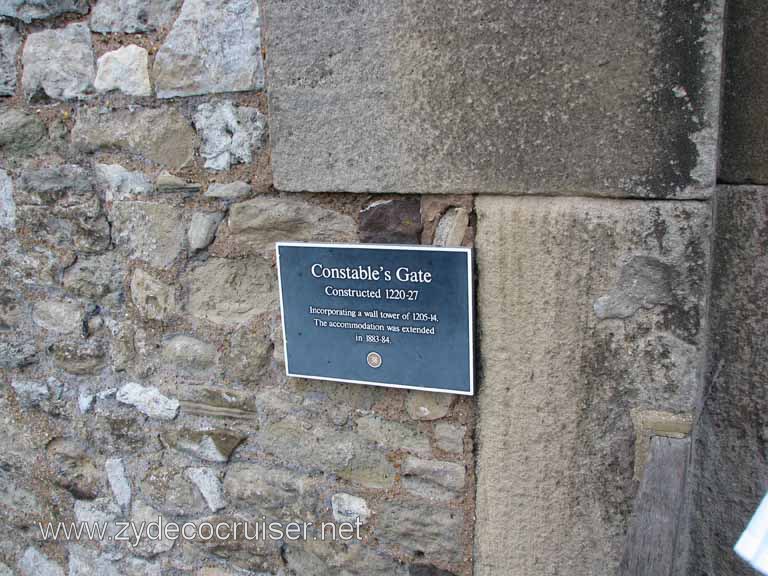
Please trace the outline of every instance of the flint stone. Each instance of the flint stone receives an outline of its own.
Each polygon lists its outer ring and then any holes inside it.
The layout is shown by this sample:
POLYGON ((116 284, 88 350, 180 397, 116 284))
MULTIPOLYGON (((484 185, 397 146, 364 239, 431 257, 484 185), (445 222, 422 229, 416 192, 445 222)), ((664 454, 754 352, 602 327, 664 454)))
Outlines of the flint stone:
POLYGON ((216 361, 216 348, 210 344, 189 336, 181 335, 177 335, 164 340, 162 344, 162 354, 163 360, 175 366, 194 371, 204 371, 212 367, 216 361))
POLYGON ((54 362, 58 367, 71 374, 80 375, 85 375, 94 374, 100 371, 106 363, 106 352, 104 346, 100 341, 94 340, 89 340, 85 342, 79 341, 60 341, 52 345, 51 350, 54 362))
MULTIPOLYGON (((21 37, 13 26, 0 24, 0 96, 13 96, 15 93, 17 79, 16 64, 16 56, 21 44, 21 37)), ((0 2, 0 11, 2 11, 2 5, 0 2)))
POLYGON ((152 418, 167 420, 172 420, 176 417, 179 408, 179 404, 178 400, 164 396, 156 387, 145 387, 135 383, 127 383, 118 390, 116 398, 119 402, 131 405, 144 414, 152 418))
POLYGON ((130 257, 142 260, 154 267, 161 269, 171 266, 182 251, 186 232, 179 208, 165 204, 124 201, 114 203, 111 210, 112 220, 112 235, 115 245, 127 253, 130 257))
POLYGON ((305 201, 291 198, 257 197, 251 200, 231 205, 226 229, 227 237, 231 237, 240 249, 254 254, 267 255, 273 252, 275 241, 315 241, 352 242, 357 239, 357 227, 353 218, 333 210, 313 205, 305 201))
MULTIPOLYGON (((613 201, 597 199, 480 197, 476 197, 477 231, 475 242, 479 272, 478 317, 483 337, 483 380, 479 396, 477 479, 476 576, 495 574, 499 565, 512 574, 567 572, 576 576, 615 572, 621 561, 632 503, 635 496, 633 409, 688 413, 695 410, 701 396, 699 369, 705 346, 702 327, 708 283, 710 206, 696 202, 613 201), (626 265, 639 257, 663 266, 673 277, 670 302, 643 306, 643 299, 622 278, 626 265), (593 306, 603 296, 630 301, 637 310, 627 318, 600 318, 593 306), (562 510, 575 511, 563 517, 562 510)), ((649 283, 657 296, 659 282, 649 283)))
POLYGON ((449 6, 438 0, 416 3, 385 2, 336 4, 333 8, 313 0, 271 4, 267 14, 272 164, 275 188, 285 191, 439 193, 562 194, 656 197, 708 197, 716 178, 723 7, 720 0, 684 7, 661 0, 638 3, 544 3, 528 0, 511 11, 505 3, 477 0, 449 6))
POLYGON ((418 244, 422 229, 420 208, 422 203, 418 197, 401 199, 378 201, 371 204, 360 212, 359 220, 360 242, 368 243, 418 244))
POLYGON ((229 199, 239 198, 250 194, 252 189, 249 183, 239 181, 224 184, 214 183, 209 186, 204 195, 207 197, 229 199))
POLYGON ((36 303, 33 307, 33 320, 35 324, 49 331, 66 334, 81 333, 83 328, 82 326, 83 310, 81 306, 75 302, 59 301, 42 301, 36 303))
POLYGON ((95 169, 96 174, 99 181, 105 191, 106 202, 120 201, 136 196, 146 196, 151 195, 153 191, 153 187, 146 175, 141 172, 135 171, 129 171, 120 165, 96 164, 95 169))
POLYGON ((90 20, 90 27, 93 31, 102 33, 119 32, 133 34, 154 31, 166 27, 171 24, 183 0, 99 0, 92 10, 90 20))
POLYGON ((0 16, 5 16, 21 20, 29 24, 33 20, 45 19, 69 13, 88 14, 88 0, 0 0, 0 16))
POLYGON ((207 262, 187 273, 185 281, 189 291, 188 312, 196 318, 222 325, 248 323, 266 312, 273 311, 277 304, 274 272, 268 261, 262 258, 255 258, 231 260, 219 258, 209 258, 207 262))
POLYGON ((251 164, 253 157, 253 151, 262 147, 266 126, 266 117, 255 108, 240 106, 236 107, 229 101, 219 103, 205 103, 198 106, 194 122, 202 143, 200 154, 205 160, 205 167, 211 170, 229 170, 234 163, 251 164))
POLYGON ((93 82, 95 75, 94 57, 89 29, 84 24, 74 23, 61 29, 47 30, 30 34, 25 43, 22 58, 23 69, 22 82, 25 97, 30 101, 46 97, 56 100, 68 100, 85 98, 93 92, 93 82))
POLYGON ((21 576, 65 576, 64 570, 56 563, 49 559, 36 548, 31 546, 27 548, 17 564, 21 576))
POLYGON ((185 473, 188 479, 193 482, 200 492, 207 505, 212 512, 216 512, 226 506, 223 496, 221 483, 215 471, 210 468, 188 468, 185 473))
POLYGON ((80 150, 91 153, 103 150, 114 150, 123 151, 143 157, 157 164, 165 166, 172 170, 177 170, 193 162, 197 139, 195 132, 191 125, 176 109, 162 107, 155 109, 122 110, 103 113, 95 108, 82 108, 78 113, 72 133, 72 144, 80 150))
POLYGON ((264 87, 264 73, 261 49, 259 9, 256 0, 186 0, 171 30, 156 56, 153 70, 158 98, 167 98, 214 93, 258 90, 264 87))
POLYGON ((173 288, 150 275, 138 267, 134 271, 131 281, 131 299, 141 315, 146 318, 163 321, 174 315, 177 311, 175 292, 173 288))
POLYGON ((198 431, 185 428, 184 429, 169 431, 162 435, 163 441, 168 445, 180 451, 210 462, 226 463, 236 448, 245 440, 246 436, 238 432, 225 429, 215 429, 198 431))
POLYGON ((463 464, 431 460, 425 460, 410 456, 403 462, 401 473, 406 491, 415 495, 423 497, 444 500, 460 497, 465 485, 465 468, 463 464))
POLYGON ((13 196, 13 181, 6 171, 0 169, 0 229, 4 229, 15 230, 16 208, 13 196))
POLYGON ((354 524, 358 518, 363 525, 369 519, 371 512, 365 499, 346 493, 337 493, 332 496, 332 512, 334 519, 337 523, 346 522, 354 524))
POLYGON ((148 69, 148 54, 145 48, 134 45, 128 45, 104 54, 97 60, 97 71, 94 83, 96 90, 100 92, 107 92, 113 90, 117 90, 132 96, 151 96, 151 88, 148 69))
POLYGON ((130 505, 132 494, 131 485, 126 475, 124 464, 122 459, 118 458, 111 458, 106 460, 105 467, 109 484, 116 502, 123 510, 127 510, 130 505))
POLYGON ((408 413, 412 419, 429 421, 439 419, 445 417, 448 413, 455 399, 454 395, 448 394, 416 391, 410 391, 406 399, 405 406, 408 413))
POLYGON ((187 236, 188 236, 189 248, 191 252, 196 252, 205 248, 212 243, 219 224, 223 218, 223 214, 219 213, 195 213, 192 217, 187 236))
POLYGON ((400 501, 384 503, 378 514, 376 533, 381 540, 398 545, 412 553, 419 553, 429 559, 451 562, 460 562, 463 556, 462 533, 464 526, 464 512, 460 509, 437 508, 421 502, 400 501))
POLYGON ((28 153, 34 150, 47 133, 45 125, 36 115, 27 113, 21 110, 12 108, 0 113, 0 149, 7 153, 28 153))

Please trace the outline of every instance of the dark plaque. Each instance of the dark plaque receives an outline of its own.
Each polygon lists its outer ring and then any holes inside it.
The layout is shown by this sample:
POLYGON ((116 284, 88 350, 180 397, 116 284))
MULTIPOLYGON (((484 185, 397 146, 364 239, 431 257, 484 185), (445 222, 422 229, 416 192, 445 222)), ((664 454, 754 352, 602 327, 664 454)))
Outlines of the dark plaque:
POLYGON ((287 376, 473 395, 472 281, 471 250, 466 248, 440 248, 419 246, 360 245, 293 243, 277 243, 277 252, 287 376))

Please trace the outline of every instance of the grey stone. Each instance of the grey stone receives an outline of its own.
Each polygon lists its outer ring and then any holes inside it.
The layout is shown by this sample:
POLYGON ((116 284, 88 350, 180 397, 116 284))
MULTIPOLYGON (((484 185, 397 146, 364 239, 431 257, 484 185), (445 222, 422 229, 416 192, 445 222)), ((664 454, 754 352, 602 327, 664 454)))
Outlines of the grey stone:
POLYGON ((21 323, 25 316, 26 308, 24 300, 19 293, 10 289, 0 289, 0 332, 5 332, 13 330, 21 323))
POLYGON ((0 0, 0 16, 5 16, 21 20, 27 23, 37 20, 45 19, 69 13, 82 14, 87 14, 88 10, 88 0, 0 0))
POLYGON ((286 469, 274 468, 267 468, 257 463, 236 463, 231 465, 224 480, 224 491, 230 499, 241 504, 255 505, 261 513, 270 515, 292 513, 300 514, 303 497, 308 488, 304 477, 286 469))
POLYGON ((268 261, 261 258, 253 258, 232 260, 220 258, 209 258, 207 262, 188 272, 185 281, 189 294, 187 310, 193 317, 220 325, 249 323, 262 314, 274 310, 277 304, 274 272, 268 261))
MULTIPOLYGON (((141 538, 131 550, 136 554, 143 557, 152 557, 170 550, 174 547, 175 539, 169 538, 163 533, 159 538, 141 538)), ((153 522, 167 523, 167 519, 159 512, 149 505, 140 500, 136 500, 133 505, 131 520, 136 526, 153 522)))
POLYGON ((444 500, 448 500, 460 497, 465 485, 465 468, 463 464, 431 460, 425 460, 410 456, 404 460, 401 470, 403 484, 407 492, 423 497, 444 500))
MULTIPOLYGON (((75 500, 74 505, 74 515, 77 522, 87 523, 100 522, 112 523, 120 516, 121 511, 110 498, 104 497, 91 500, 75 500)), ((117 527, 110 526, 107 531, 108 534, 117 527)))
POLYGON ((223 218, 223 214, 219 213, 198 213, 193 214, 187 234, 190 252, 195 252, 207 248, 213 240, 219 224, 223 218))
POLYGON ((67 100, 84 98, 93 92, 93 82, 95 74, 94 57, 89 29, 85 24, 73 23, 61 29, 47 30, 30 34, 25 43, 22 58, 23 69, 22 84, 25 97, 29 100, 35 100, 46 97, 57 100, 67 100))
POLYGON ((26 409, 37 407, 43 402, 50 398, 50 392, 47 385, 42 382, 22 380, 12 380, 11 385, 15 392, 20 406, 26 409))
POLYGON ((440 419, 447 415, 455 399, 454 395, 448 394, 417 391, 412 391, 408 393, 405 403, 406 409, 410 417, 416 420, 423 420, 427 421, 440 419))
POLYGON ((456 574, 452 572, 438 568, 433 565, 419 564, 414 564, 409 567, 408 576, 456 576, 456 574))
POLYGON ((478 316, 483 348, 478 404, 477 508, 475 570, 478 576, 494 574, 499 565, 511 573, 567 572, 574 575, 615 572, 620 561, 636 486, 634 479, 634 428, 630 411, 635 408, 680 413, 691 412, 700 400, 699 364, 704 350, 703 324, 708 267, 710 207, 706 203, 553 198, 476 197, 477 220, 478 316), (624 319, 598 318, 593 302, 620 286, 626 263, 637 257, 654 259, 666 266, 674 278, 672 303, 639 308, 624 319))
POLYGON ((125 272, 124 266, 114 251, 110 251, 103 254, 79 258, 74 264, 66 269, 63 275, 63 286, 69 293, 94 301, 101 301, 111 294, 111 304, 118 304, 122 297, 122 289, 125 272))
POLYGON ((34 304, 32 317, 35 324, 49 331, 67 334, 81 333, 83 329, 82 322, 84 309, 77 302, 47 300, 49 301, 40 301, 34 304))
POLYGON ((13 181, 6 171, 0 169, 0 229, 15 229, 16 213, 16 209, 13 194, 13 181))
POLYGON ((35 362, 38 351, 34 339, 21 337, 4 337, 0 338, 0 367, 7 369, 12 369, 27 366, 35 362))
POLYGON ((257 328, 255 330, 244 328, 232 331, 227 351, 222 363, 227 378, 245 384, 255 384, 261 381, 270 366, 273 344, 269 337, 257 328))
POLYGON ((90 20, 90 26, 93 31, 103 33, 115 32, 132 33, 138 33, 154 31, 166 27, 171 24, 183 0, 99 0, 92 9, 90 20))
POLYGON ((318 241, 351 242, 357 240, 357 227, 353 218, 334 210, 313 205, 306 201, 290 198, 258 197, 231 205, 226 232, 237 245, 238 249, 257 254, 266 255, 273 253, 275 241, 318 241))
POLYGON ((250 164, 253 159, 253 151, 262 148, 266 127, 266 117, 255 108, 234 105, 229 101, 216 103, 205 103, 198 106, 194 122, 202 143, 200 154, 205 161, 205 167, 211 170, 229 170, 233 164, 250 164))
POLYGON ((575 4, 527 2, 510 11, 506 5, 478 0, 450 6, 436 0, 416 5, 385 2, 327 5, 310 0, 276 3, 267 13, 272 160, 275 188, 286 191, 347 192, 569 194, 619 196, 707 197, 716 177, 723 2, 717 0, 683 8, 663 0, 617 5, 599 1, 575 4))
POLYGON ((210 510, 215 512, 225 507, 226 503, 223 497, 222 486, 217 474, 212 468, 188 468, 185 473, 188 479, 197 487, 210 510))
POLYGON ((83 107, 78 112, 75 125, 72 131, 72 143, 80 150, 91 153, 103 150, 114 150, 123 151, 143 157, 153 162, 167 167, 172 170, 183 168, 193 161, 197 140, 195 131, 186 119, 174 108, 163 107, 152 109, 119 110, 112 112, 103 112, 97 108, 83 107))
POLYGON ((70 544, 67 548, 69 553, 68 568, 68 576, 92 576, 94 573, 100 576, 123 576, 121 572, 113 562, 105 555, 100 555, 82 546, 75 544, 70 544))
POLYGON ((334 519, 337 523, 346 522, 354 524, 358 519, 362 525, 370 518, 371 512, 365 499, 360 497, 345 493, 337 493, 332 496, 332 511, 334 519))
POLYGON ((144 173, 136 171, 129 171, 120 165, 114 164, 97 164, 95 166, 95 171, 97 178, 105 191, 105 197, 107 202, 119 201, 128 199, 134 196, 147 196, 152 194, 153 190, 152 184, 144 173))
POLYGON ((201 186, 197 183, 193 182, 189 182, 182 178, 173 175, 166 171, 162 171, 158 176, 155 182, 158 193, 171 193, 194 194, 200 191, 201 186))
POLYGON ((445 246, 452 247, 461 246, 469 225, 469 213, 464 207, 452 207, 441 218, 436 229, 433 244, 437 246, 445 246))
POLYGON ((768 163, 764 152, 768 144, 768 66, 761 56, 768 41, 768 16, 760 0, 731 0, 727 6, 727 21, 724 75, 724 91, 722 115, 721 148, 719 181, 729 183, 768 183, 768 163))
POLYGON ((11 570, 6 564, 2 563, 0 563, 0 576, 14 576, 12 571, 11 570))
POLYGON ((111 210, 112 226, 112 237, 116 246, 133 258, 140 259, 157 268, 163 269, 172 265, 182 252, 186 231, 179 208, 165 204, 142 202, 122 201, 114 203, 111 210))
POLYGON ((212 367, 216 362, 216 348, 212 345, 208 343, 192 337, 183 335, 175 335, 164 340, 162 344, 162 357, 164 361, 173 365, 174 367, 193 371, 204 371, 212 367))
POLYGON ((596 315, 599 319, 614 318, 627 318, 636 313, 641 307, 648 309, 661 305, 670 305, 674 303, 672 288, 674 281, 674 269, 657 258, 646 256, 631 256, 622 266, 616 288, 612 288, 609 293, 596 299, 593 306, 596 315))
POLYGON ((15 108, 11 108, 0 113, 0 149, 9 154, 18 153, 28 153, 36 149, 41 140, 45 137, 47 133, 45 125, 37 116, 15 108))
POLYGON ((225 429, 210 429, 200 431, 184 428, 183 429, 168 431, 162 435, 163 441, 168 445, 180 451, 210 462, 227 463, 236 448, 245 440, 245 436, 241 433, 225 429))
POLYGON ((141 315, 145 318, 164 321, 176 314, 177 310, 177 304, 174 289, 138 267, 132 275, 131 284, 131 299, 141 315))
POLYGON ((58 367, 71 374, 78 375, 91 375, 100 371, 106 365, 106 352, 103 342, 96 340, 86 341, 60 341, 53 344, 50 349, 54 362, 58 367))
POLYGON ((48 466, 55 483, 67 490, 77 499, 94 499, 99 495, 103 479, 99 469, 77 441, 65 438, 55 438, 46 447, 48 466))
POLYGON ((404 450, 423 455, 429 455, 431 451, 428 437, 412 427, 398 422, 386 420, 376 415, 368 415, 356 419, 358 433, 369 440, 392 450, 404 450))
POLYGON ((118 458, 108 458, 105 463, 105 468, 109 484, 116 502, 123 510, 127 510, 130 506, 132 495, 131 485, 125 471, 125 467, 122 459, 118 458))
POLYGON ((151 88, 148 67, 148 54, 146 49, 135 45, 127 45, 113 51, 108 52, 99 57, 97 61, 97 69, 94 86, 98 92, 105 92, 116 90, 132 96, 151 96, 151 88))
POLYGON ((308 576, 329 576, 361 574, 368 576, 408 576, 407 570, 403 563, 384 552, 376 549, 364 542, 353 540, 344 543, 324 541, 311 539, 305 542, 297 543, 287 543, 283 548, 283 554, 288 570, 292 573, 308 576))
POLYGON ((165 420, 172 420, 176 417, 179 407, 179 402, 174 398, 170 398, 164 395, 155 387, 145 387, 137 383, 130 382, 124 385, 117 391, 116 398, 119 402, 130 405, 149 417, 165 420))
POLYGON ((29 546, 19 560, 17 566, 21 576, 65 576, 64 570, 56 563, 52 561, 40 552, 36 547, 29 546))
POLYGON ((167 514, 174 515, 196 515, 205 513, 207 507, 200 497, 195 487, 185 477, 183 469, 175 466, 168 466, 159 465, 150 467, 144 475, 140 485, 141 493, 153 506, 167 514))
POLYGON ((457 453, 463 453, 464 449, 464 439, 466 432, 466 427, 445 422, 437 422, 433 428, 436 446, 440 449, 446 452, 457 453))
POLYGON ((378 538, 388 543, 395 544, 412 553, 442 562, 460 562, 463 556, 462 533, 464 526, 464 514, 462 510, 437 507, 420 502, 401 501, 384 503, 379 511, 375 532, 378 538))
POLYGON ((260 38, 260 24, 258 3, 254 0, 186 0, 170 32, 156 56, 153 70, 158 98, 165 98, 213 93, 258 90, 264 86, 264 74, 260 38))
MULTIPOLYGON (((11 96, 15 94, 17 79, 16 59, 17 53, 21 45, 21 37, 13 26, 0 24, 0 96, 11 96)), ((0 3, 0 11, 2 11, 2 6, 0 3)))
MULTIPOLYGON (((704 373, 707 394, 699 417, 695 423, 692 479, 691 552, 686 574, 731 574, 735 576, 747 576, 755 572, 733 552, 733 548, 764 495, 768 468, 762 454, 768 435, 768 398, 765 394, 765 376, 768 371, 768 317, 765 306, 765 296, 768 291, 768 223, 765 216, 768 210, 768 187, 718 187, 716 201, 709 323, 710 337, 708 364, 704 373)), ((740 2, 734 9, 744 9, 740 2)))
POLYGON ((377 201, 368 206, 360 212, 359 221, 359 233, 361 242, 370 243, 418 244, 422 229, 421 216, 421 203, 419 198, 405 198, 400 199, 377 201))
POLYGON ((210 184, 204 195, 213 198, 234 199, 249 195, 252 189, 249 183, 239 181, 223 184, 216 183, 210 184))

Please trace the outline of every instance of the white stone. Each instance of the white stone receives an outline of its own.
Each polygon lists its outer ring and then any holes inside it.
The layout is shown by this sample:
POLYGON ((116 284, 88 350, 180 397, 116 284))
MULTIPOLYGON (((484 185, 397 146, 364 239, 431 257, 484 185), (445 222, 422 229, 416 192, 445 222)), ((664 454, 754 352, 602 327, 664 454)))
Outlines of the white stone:
POLYGON ((411 418, 418 420, 436 420, 445 417, 448 413, 452 404, 456 397, 450 394, 416 391, 410 391, 406 399, 406 409, 411 418))
POLYGON ((21 37, 13 26, 0 24, 0 96, 10 96, 14 95, 16 87, 16 56, 21 44, 21 37))
POLYGON ((186 0, 179 15, 165 41, 156 56, 153 71, 158 97, 163 98, 225 92, 258 90, 264 86, 264 71, 261 51, 259 10, 257 0, 186 0))
POLYGON ((89 28, 83 24, 75 23, 60 29, 46 30, 30 34, 25 44, 22 57, 23 68, 22 83, 25 96, 29 100, 42 93, 51 99, 64 100, 83 98, 93 91, 92 83, 95 75, 94 57, 89 28))
POLYGON ((192 217, 188 233, 189 248, 192 253, 206 248, 213 240, 219 224, 223 218, 223 214, 217 213, 195 213, 192 217))
POLYGON ((222 486, 220 481, 214 470, 210 468, 188 468, 185 473, 188 479, 193 482, 199 490, 211 511, 215 512, 225 507, 226 503, 224 500, 222 486))
POLYGON ((167 420, 172 420, 175 418, 179 408, 179 404, 178 400, 167 397, 160 393, 156 387, 144 387, 137 383, 130 382, 126 384, 118 390, 116 397, 119 402, 131 405, 141 412, 150 417, 167 420))
POLYGON ((43 555, 37 548, 30 546, 25 551, 17 565, 21 576, 64 576, 64 571, 60 566, 43 555))
POLYGON ((453 247, 461 245, 469 224, 469 213, 464 207, 455 207, 448 210, 441 218, 435 232, 435 236, 433 244, 437 246, 444 246, 453 247))
POLYGON ((114 32, 137 33, 152 31, 168 26, 173 20, 183 0, 99 0, 93 8, 90 19, 90 26, 92 30, 102 33, 114 32))
POLYGON ((102 55, 97 62, 97 71, 94 86, 100 92, 105 92, 113 90, 118 90, 126 94, 136 96, 151 96, 151 88, 148 69, 148 53, 145 49, 136 45, 128 45, 102 55))
POLYGON ((232 198, 239 198, 250 194, 252 189, 249 183, 238 181, 224 184, 214 183, 209 186, 204 195, 208 197, 229 199, 232 198))
POLYGON ((132 492, 130 482, 127 477, 122 459, 116 458, 111 458, 105 461, 105 467, 109 484, 118 505, 125 511, 130 504, 132 492))
POLYGON ((67 334, 74 334, 82 331, 82 309, 80 305, 74 302, 62 301, 42 301, 36 303, 33 308, 33 313, 32 317, 35 324, 49 331, 67 334))
POLYGON ((13 194, 13 183, 11 178, 6 171, 0 169, 0 228, 15 230, 16 210, 13 194))
POLYGON ((141 172, 135 171, 129 171, 120 165, 114 164, 96 164, 95 169, 97 177, 104 188, 106 200, 110 202, 118 200, 123 200, 132 196, 140 196, 151 195, 153 191, 153 185, 147 176, 141 172))
POLYGON ((371 515, 367 502, 362 498, 346 493, 337 493, 332 496, 332 509, 333 517, 336 522, 344 522, 355 523, 359 517, 361 523, 365 523, 371 515))
POLYGON ((81 413, 85 414, 91 410, 95 401, 96 395, 83 391, 81 391, 78 397, 78 407, 81 413))
POLYGON ((236 107, 230 102, 206 103, 199 105, 193 121, 202 141, 200 154, 205 160, 205 167, 212 170, 228 170, 232 164, 242 163, 247 164, 252 162, 253 150, 261 148, 266 127, 266 117, 255 108, 247 107, 236 107))

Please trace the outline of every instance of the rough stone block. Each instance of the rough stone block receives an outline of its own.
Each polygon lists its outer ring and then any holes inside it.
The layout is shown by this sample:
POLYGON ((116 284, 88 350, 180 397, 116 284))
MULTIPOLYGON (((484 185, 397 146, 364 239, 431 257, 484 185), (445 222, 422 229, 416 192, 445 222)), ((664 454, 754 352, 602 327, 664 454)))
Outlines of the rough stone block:
POLYGON ((112 236, 114 243, 130 257, 142 260, 155 267, 162 269, 172 265, 181 252, 186 235, 186 229, 181 217, 180 210, 166 204, 124 201, 114 203, 111 211, 112 223, 112 236))
POLYGON ((633 409, 691 413, 701 393, 699 369, 704 349, 703 321, 708 280, 708 246, 710 211, 708 203, 562 198, 511 198, 482 196, 477 198, 478 315, 483 354, 479 397, 476 549, 475 572, 478 576, 494 574, 499 565, 511 574, 566 573, 576 576, 614 573, 620 561, 635 489, 633 409))
POLYGON ((94 82, 94 86, 98 92, 107 92, 113 90, 118 90, 126 94, 136 96, 151 96, 151 88, 148 69, 148 54, 146 49, 135 45, 128 45, 116 50, 105 53, 97 61, 98 68, 94 82))
POLYGON ((88 0, 0 0, 0 16, 5 16, 20 20, 29 23, 35 20, 45 19, 69 13, 82 14, 87 14, 88 10, 88 0))
POLYGON ((0 24, 0 96, 12 96, 15 92, 17 80, 16 79, 16 58, 18 50, 21 45, 21 37, 13 26, 0 24))
POLYGON ((93 8, 90 19, 90 26, 93 31, 103 33, 113 32, 138 33, 153 31, 168 26, 173 20, 183 0, 99 0, 93 8))
POLYGON ((327 3, 316 0, 271 2, 267 12, 270 115, 274 183, 279 190, 440 193, 461 192, 564 194, 652 197, 705 197, 715 182, 723 0, 679 4, 658 0, 615 3, 602 0, 545 3, 529 0, 520 3, 480 0, 449 4, 437 1, 327 3))

